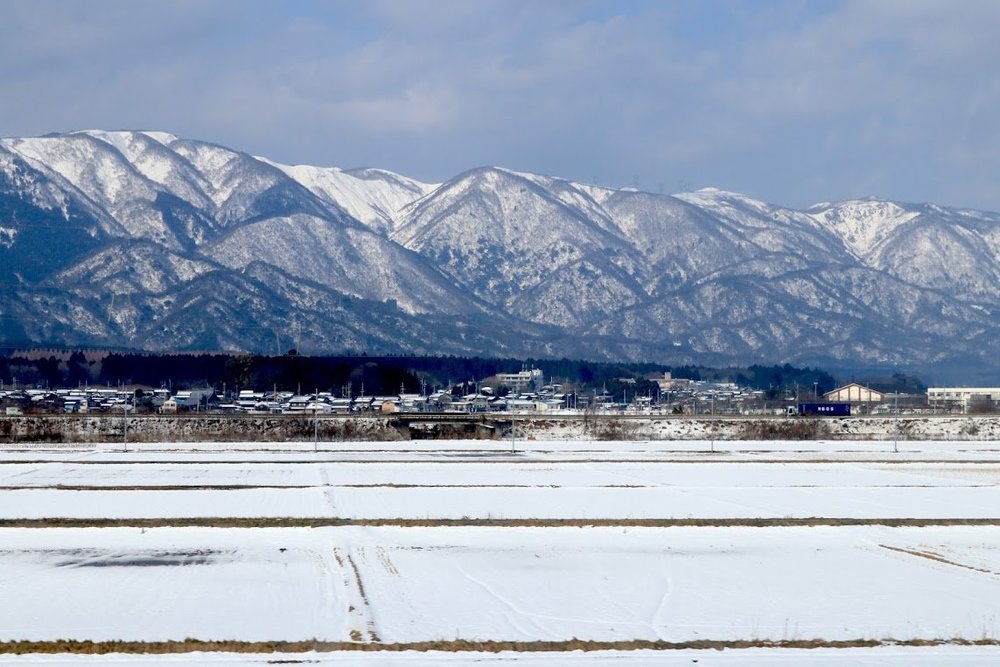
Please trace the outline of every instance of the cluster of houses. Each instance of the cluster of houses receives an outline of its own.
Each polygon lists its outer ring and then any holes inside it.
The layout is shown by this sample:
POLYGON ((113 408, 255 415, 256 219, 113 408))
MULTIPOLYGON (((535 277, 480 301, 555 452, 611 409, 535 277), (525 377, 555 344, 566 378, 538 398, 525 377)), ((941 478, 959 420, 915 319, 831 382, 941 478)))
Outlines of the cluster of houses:
POLYGON ((731 382, 708 382, 674 378, 668 373, 656 377, 651 389, 628 391, 637 381, 620 377, 617 386, 625 388, 613 395, 605 389, 575 391, 558 383, 545 383, 540 370, 527 369, 448 389, 424 393, 401 393, 389 395, 338 396, 331 392, 252 391, 218 392, 210 386, 173 392, 166 389, 123 387, 80 387, 72 389, 0 389, 0 404, 7 416, 35 412, 89 413, 142 411, 166 414, 201 412, 233 414, 327 414, 421 412, 466 413, 491 413, 495 412, 540 413, 692 414, 709 415, 788 414, 804 400, 851 405, 851 414, 888 414, 926 412, 967 413, 1000 410, 1000 388, 930 388, 925 395, 891 395, 854 383, 820 394, 815 386, 777 400, 766 400, 762 391, 743 388, 731 382))
MULTIPOLYGON (((181 401, 186 406, 196 407, 195 402, 187 400, 183 395, 191 396, 193 392, 179 392, 175 398, 168 389, 140 389, 120 387, 88 387, 74 389, 66 388, 47 389, 37 388, 0 390, 0 405, 4 406, 4 415, 15 415, 31 412, 98 413, 120 411, 134 411, 140 401, 148 405, 162 405, 169 401, 181 401)), ((205 392, 200 392, 197 397, 205 405, 205 392)))
POLYGON ((401 386, 400 394, 378 395, 335 396, 330 392, 317 392, 306 395, 275 391, 269 392, 240 391, 232 401, 215 406, 218 411, 240 413, 304 414, 425 412, 478 413, 509 411, 523 411, 540 412, 570 408, 572 397, 558 384, 544 384, 541 371, 533 369, 514 374, 501 374, 481 386, 476 382, 428 393, 406 393, 401 386), (504 394, 494 390, 497 385, 505 388, 504 394))
POLYGON ((335 396, 329 392, 319 392, 299 395, 288 392, 264 392, 242 391, 231 401, 214 405, 213 410, 220 412, 262 414, 322 414, 379 412, 384 413, 407 412, 453 412, 474 413, 510 410, 544 411, 566 408, 566 395, 549 388, 535 392, 499 397, 486 387, 473 393, 458 395, 443 390, 428 394, 402 393, 395 395, 361 395, 350 397, 335 396))

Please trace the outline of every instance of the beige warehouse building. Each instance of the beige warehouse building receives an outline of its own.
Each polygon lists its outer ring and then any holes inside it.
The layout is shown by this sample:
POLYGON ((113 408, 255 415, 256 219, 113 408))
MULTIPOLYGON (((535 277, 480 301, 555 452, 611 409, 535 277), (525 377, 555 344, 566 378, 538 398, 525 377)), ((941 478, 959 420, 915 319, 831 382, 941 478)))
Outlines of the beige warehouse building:
POLYGON ((836 402, 865 403, 881 402, 885 399, 885 394, 856 383, 851 383, 826 393, 823 396, 825 401, 836 402))

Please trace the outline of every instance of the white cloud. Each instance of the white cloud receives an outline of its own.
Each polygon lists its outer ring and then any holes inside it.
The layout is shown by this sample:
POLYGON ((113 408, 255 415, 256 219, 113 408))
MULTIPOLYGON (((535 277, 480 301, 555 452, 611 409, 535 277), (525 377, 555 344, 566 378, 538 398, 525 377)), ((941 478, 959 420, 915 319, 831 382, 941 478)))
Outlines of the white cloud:
POLYGON ((384 166, 433 180, 482 164, 499 164, 614 184, 678 184, 716 184, 790 204, 869 193, 1000 208, 1000 198, 986 176, 1000 169, 1000 73, 1000 45, 992 33, 1000 18, 1000 4, 888 0, 821 5, 795 2, 694 4, 481 0, 282 3, 219 1, 142 3, 107 0, 100 2, 5 2, 0 7, 0 134, 33 134, 80 127, 159 128, 294 162, 384 166))

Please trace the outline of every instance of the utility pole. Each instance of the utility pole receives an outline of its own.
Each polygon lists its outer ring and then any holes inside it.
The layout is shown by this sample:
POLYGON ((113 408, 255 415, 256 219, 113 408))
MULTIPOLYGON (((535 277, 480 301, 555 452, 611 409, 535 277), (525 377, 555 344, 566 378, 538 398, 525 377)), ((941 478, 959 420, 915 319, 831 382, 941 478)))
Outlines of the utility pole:
POLYGON ((894 394, 894 413, 895 417, 894 440, 894 452, 898 454, 898 440, 900 433, 900 416, 898 408, 898 386, 894 394))
POLYGON ((516 415, 512 411, 511 415, 512 419, 511 426, 511 454, 516 454, 516 415))
POLYGON ((123 412, 123 451, 127 453, 128 437, 128 402, 126 398, 124 405, 123 412))

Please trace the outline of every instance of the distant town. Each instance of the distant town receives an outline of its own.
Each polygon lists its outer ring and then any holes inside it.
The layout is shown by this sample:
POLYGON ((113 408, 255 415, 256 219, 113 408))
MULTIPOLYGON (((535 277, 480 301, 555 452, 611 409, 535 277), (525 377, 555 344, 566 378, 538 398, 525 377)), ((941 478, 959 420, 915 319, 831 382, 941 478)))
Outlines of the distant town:
POLYGON ((982 388, 932 387, 921 393, 882 392, 855 382, 820 392, 818 382, 777 393, 749 387, 730 381, 695 380, 673 377, 669 371, 648 375, 642 383, 631 377, 615 378, 618 391, 610 392, 606 387, 582 389, 577 385, 550 381, 539 368, 526 368, 516 373, 502 373, 441 388, 422 386, 419 392, 407 392, 404 386, 393 394, 366 394, 363 383, 357 388, 347 384, 339 392, 279 387, 266 391, 209 385, 177 390, 138 385, 97 386, 83 383, 75 387, 40 387, 0 381, 0 406, 6 416, 61 413, 184 414, 194 413, 280 415, 380 414, 397 413, 466 413, 569 414, 594 413, 649 415, 805 415, 828 416, 908 414, 986 414, 1000 412, 1000 387, 982 388))

